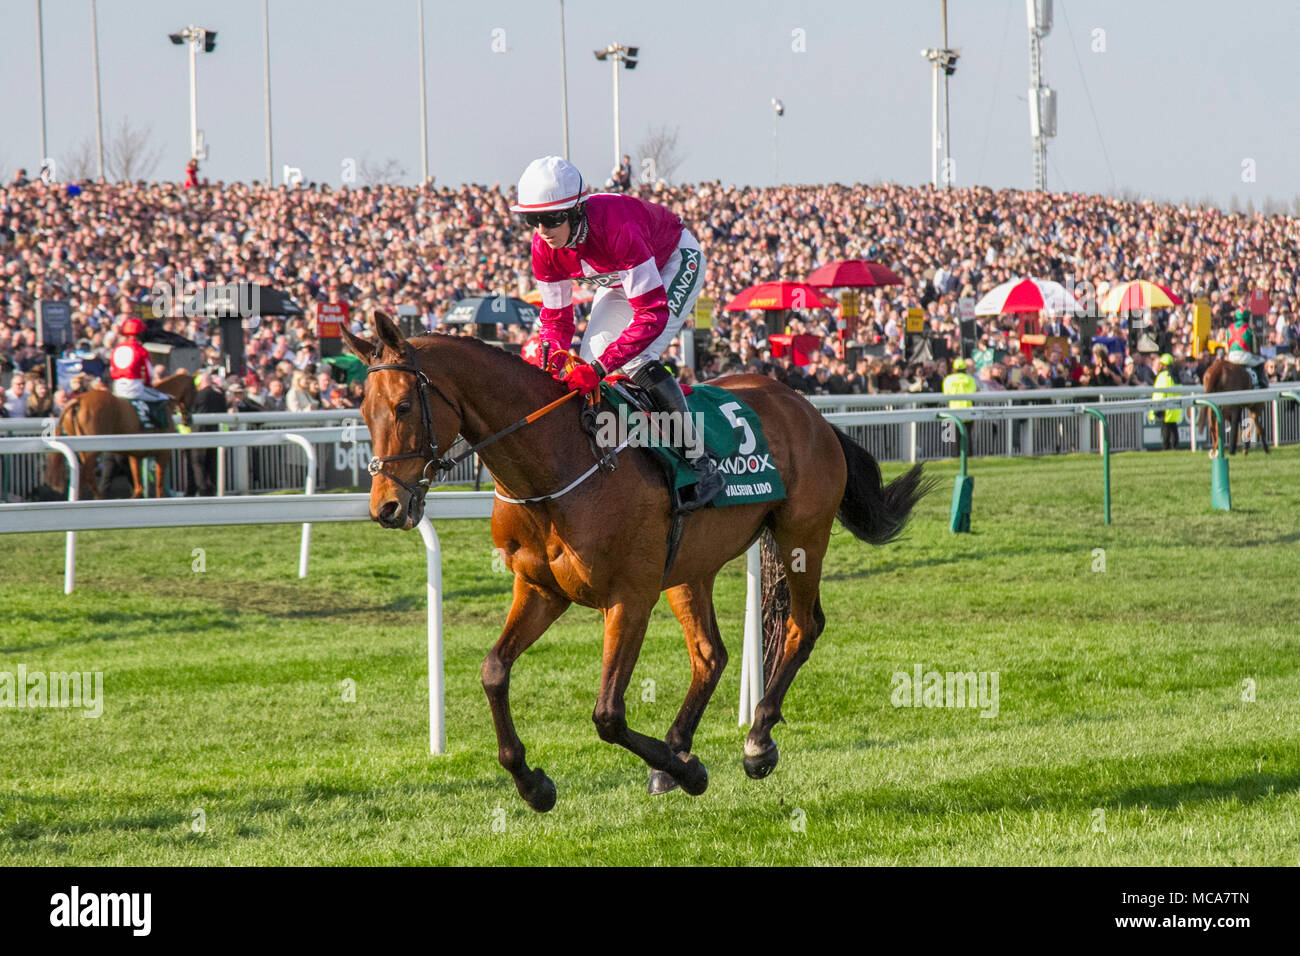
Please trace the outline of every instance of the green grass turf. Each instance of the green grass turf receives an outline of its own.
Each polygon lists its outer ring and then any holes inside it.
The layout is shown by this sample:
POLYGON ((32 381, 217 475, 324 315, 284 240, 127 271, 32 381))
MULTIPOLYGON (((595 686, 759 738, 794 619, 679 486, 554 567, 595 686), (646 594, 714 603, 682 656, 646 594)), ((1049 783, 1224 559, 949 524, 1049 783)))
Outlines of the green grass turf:
MULTIPOLYGON (((712 776, 705 796, 646 796, 646 767, 629 753, 599 741, 590 719, 600 667, 600 618, 574 607, 515 667, 511 703, 530 761, 556 779, 560 801, 547 816, 529 811, 500 766, 478 668, 509 606, 510 577, 495 572, 486 521, 446 521, 439 529, 445 551, 448 756, 427 754, 424 559, 419 537, 363 524, 315 526, 311 577, 296 579, 297 526, 82 533, 76 594, 61 594, 62 534, 0 537, 0 670, 103 670, 106 708, 97 721, 68 710, 0 710, 0 862, 7 864, 1300 864, 1300 601, 1300 448, 1232 460, 1234 512, 1211 512, 1205 454, 1125 454, 1113 458, 1114 526, 1103 527, 1098 457, 974 461, 974 534, 947 532, 953 465, 928 465, 942 485, 919 509, 907 540, 876 550, 836 529, 822 591, 829 626, 787 698, 779 768, 763 782, 744 777, 737 714, 744 561, 733 562, 718 579, 719 620, 733 657, 694 744, 712 776), (999 714, 990 720, 974 709, 892 707, 891 674, 924 669, 999 672, 999 714), (192 571, 192 548, 206 549, 206 572, 192 571), (343 680, 355 680, 356 702, 343 700, 343 680), (1245 680, 1254 681, 1256 701, 1242 700, 1245 680), (207 830, 194 832, 194 811, 203 810, 207 830)), ((678 709, 690 675, 679 628, 661 601, 628 696, 631 727, 661 736, 678 709), (654 701, 642 700, 644 679, 654 680, 654 701)))

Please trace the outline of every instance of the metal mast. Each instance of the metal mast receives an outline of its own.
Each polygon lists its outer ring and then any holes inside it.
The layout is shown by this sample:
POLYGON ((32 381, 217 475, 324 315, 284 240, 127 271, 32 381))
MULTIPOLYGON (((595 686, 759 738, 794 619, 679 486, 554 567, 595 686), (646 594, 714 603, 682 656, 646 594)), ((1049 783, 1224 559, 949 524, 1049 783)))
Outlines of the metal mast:
POLYGON ((418 33, 420 84, 420 107, 421 117, 420 121, 421 137, 421 187, 427 185, 429 177, 428 164, 428 142, 426 92, 424 11, 423 0, 417 0, 418 14, 418 33))
POLYGON ((947 13, 947 0, 941 0, 942 47, 921 49, 921 55, 931 62, 932 76, 931 131, 931 185, 937 188, 941 183, 950 189, 953 176, 949 140, 948 78, 954 73, 961 51, 948 48, 947 13), (939 101, 940 89, 939 72, 943 71, 943 116, 941 132, 939 101))
POLYGON ((1046 157, 1046 139, 1056 135, 1056 108, 1055 91, 1044 84, 1041 41, 1050 32, 1052 25, 1052 0, 1026 0, 1030 48, 1030 84, 1029 95, 1030 127, 1032 142, 1033 187, 1035 191, 1045 191, 1046 157))
POLYGON ((567 64, 564 7, 564 0, 560 0, 561 52, 562 117, 564 148, 564 158, 568 161, 570 148, 568 111, 567 96, 567 64))
POLYGON ((947 0, 942 0, 941 5, 942 31, 942 40, 944 57, 943 102, 943 155, 942 178, 945 188, 951 188, 952 172, 951 153, 949 135, 949 79, 955 68, 957 54, 948 47, 947 0))

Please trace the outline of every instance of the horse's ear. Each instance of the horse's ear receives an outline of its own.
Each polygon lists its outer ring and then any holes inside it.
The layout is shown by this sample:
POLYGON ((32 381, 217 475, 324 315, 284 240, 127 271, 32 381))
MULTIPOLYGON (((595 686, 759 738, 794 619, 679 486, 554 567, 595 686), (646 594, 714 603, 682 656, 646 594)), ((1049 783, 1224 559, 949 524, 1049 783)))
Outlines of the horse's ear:
POLYGON ((373 315, 373 322, 375 330, 381 343, 399 354, 404 354, 405 348, 405 341, 400 331, 389 315, 382 311, 376 310, 373 315))
POLYGON ((340 323, 340 331, 343 339, 350 350, 367 365, 375 364, 374 360, 379 348, 378 344, 359 337, 350 332, 345 323, 340 323))

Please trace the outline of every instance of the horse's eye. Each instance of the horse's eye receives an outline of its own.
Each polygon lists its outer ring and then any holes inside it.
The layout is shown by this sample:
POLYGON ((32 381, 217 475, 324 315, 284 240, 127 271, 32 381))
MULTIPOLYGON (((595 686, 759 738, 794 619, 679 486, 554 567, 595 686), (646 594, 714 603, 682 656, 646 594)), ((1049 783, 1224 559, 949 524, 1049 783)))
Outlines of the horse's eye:
POLYGON ((412 407, 410 401, 401 401, 396 408, 397 415, 405 415, 412 407))

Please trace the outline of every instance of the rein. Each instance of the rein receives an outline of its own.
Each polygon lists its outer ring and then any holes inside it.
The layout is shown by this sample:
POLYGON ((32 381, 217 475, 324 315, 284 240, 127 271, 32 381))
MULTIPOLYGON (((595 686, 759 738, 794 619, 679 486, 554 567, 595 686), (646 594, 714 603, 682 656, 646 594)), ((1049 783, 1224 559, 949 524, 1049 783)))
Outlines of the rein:
POLYGON ((421 412, 421 427, 428 441, 428 451, 421 448, 410 452, 383 457, 373 456, 368 464, 367 470, 371 476, 383 475, 406 489, 414 501, 415 497, 428 490, 432 480, 428 473, 430 465, 435 466, 435 475, 451 470, 475 453, 549 413, 580 393, 572 391, 481 441, 454 458, 440 457, 429 404, 429 390, 433 391, 451 408, 458 409, 457 404, 447 397, 427 376, 417 363, 413 347, 406 340, 405 345, 408 361, 404 363, 383 363, 368 366, 367 372, 386 370, 409 372, 416 376, 421 412), (389 461, 423 457, 425 464, 416 487, 385 470, 384 465, 389 461))

